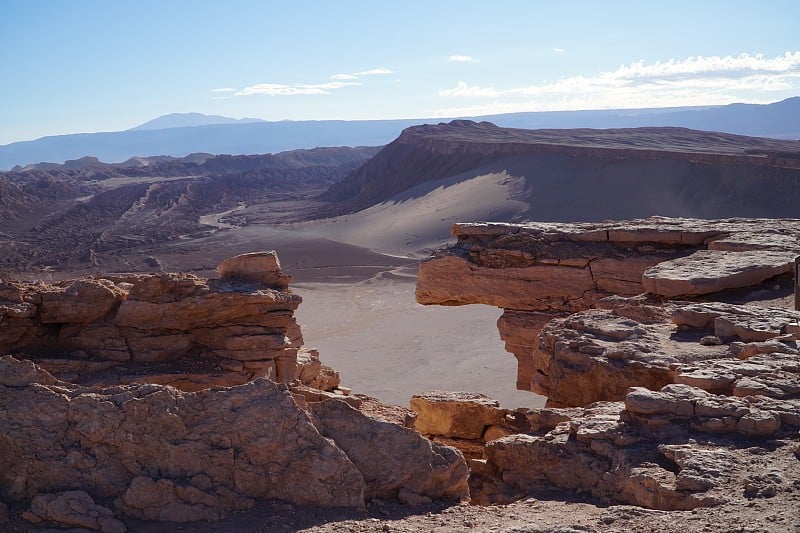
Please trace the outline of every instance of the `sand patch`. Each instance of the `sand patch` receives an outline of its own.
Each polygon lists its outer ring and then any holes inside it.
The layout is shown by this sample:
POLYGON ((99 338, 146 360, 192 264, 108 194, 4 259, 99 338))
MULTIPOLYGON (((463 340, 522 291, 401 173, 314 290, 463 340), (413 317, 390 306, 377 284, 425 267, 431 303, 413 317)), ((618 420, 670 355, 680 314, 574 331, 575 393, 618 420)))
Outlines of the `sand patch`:
POLYGON ((421 257, 451 241, 450 226, 456 222, 468 220, 511 220, 528 210, 528 204, 521 199, 525 179, 501 170, 475 176, 458 175, 418 185, 381 203, 359 212, 319 222, 297 226, 305 233, 367 248, 380 253, 421 257))
POLYGON ((302 296, 304 301, 295 314, 301 326, 306 346, 319 349, 321 360, 339 371, 344 385, 352 387, 354 391, 376 397, 385 402, 407 406, 413 394, 435 389, 480 392, 498 400, 505 407, 542 407, 546 398, 528 392, 515 390, 517 370, 515 358, 505 350, 495 323, 503 310, 492 307, 477 305, 459 307, 421 306, 414 300, 415 276, 404 269, 395 273, 352 284, 304 283, 294 285, 292 290, 302 296))

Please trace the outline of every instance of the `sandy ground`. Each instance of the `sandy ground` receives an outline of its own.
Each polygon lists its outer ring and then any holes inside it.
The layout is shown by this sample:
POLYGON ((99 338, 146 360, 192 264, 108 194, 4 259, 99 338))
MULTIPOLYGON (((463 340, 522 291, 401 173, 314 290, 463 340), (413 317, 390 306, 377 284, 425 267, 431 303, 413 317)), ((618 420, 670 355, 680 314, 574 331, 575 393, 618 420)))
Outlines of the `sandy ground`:
POLYGON ((529 392, 515 390, 516 359, 505 350, 496 326, 501 309, 480 305, 457 307, 425 306, 417 304, 414 298, 415 270, 404 268, 351 284, 303 283, 294 285, 292 290, 305 299, 295 315, 302 328, 306 346, 319 349, 322 362, 340 371, 343 385, 388 403, 407 406, 412 395, 430 390, 454 390, 480 392, 497 400, 506 408, 543 406, 545 398, 529 392))
MULTIPOLYGON (((296 314, 307 347, 318 349, 322 362, 340 371, 343 385, 389 403, 407 406, 411 395, 435 389, 481 392, 501 402, 506 408, 543 406, 544 397, 516 389, 516 360, 504 348, 495 324, 502 310, 484 306, 446 307, 417 305, 414 297, 417 261, 439 246, 453 242, 449 228, 454 221, 492 219, 506 220, 520 215, 528 206, 518 199, 522 181, 502 171, 470 177, 459 176, 416 187, 383 204, 344 217, 307 223, 277 226, 254 224, 236 228, 218 221, 219 214, 207 218, 220 230, 206 239, 176 243, 155 254, 167 270, 193 270, 200 275, 214 276, 213 266, 226 257, 255 250, 277 249, 284 270, 295 277, 291 288, 305 299, 296 314)), ((235 211, 258 218, 259 206, 238 206, 235 211)))
POLYGON ((426 256, 433 250, 451 241, 450 226, 456 222, 488 220, 511 220, 518 217, 528 209, 528 204, 518 199, 523 195, 524 179, 510 175, 504 170, 471 176, 460 175, 418 185, 382 203, 356 213, 323 221, 296 225, 303 233, 367 248, 379 253, 417 257, 426 256))

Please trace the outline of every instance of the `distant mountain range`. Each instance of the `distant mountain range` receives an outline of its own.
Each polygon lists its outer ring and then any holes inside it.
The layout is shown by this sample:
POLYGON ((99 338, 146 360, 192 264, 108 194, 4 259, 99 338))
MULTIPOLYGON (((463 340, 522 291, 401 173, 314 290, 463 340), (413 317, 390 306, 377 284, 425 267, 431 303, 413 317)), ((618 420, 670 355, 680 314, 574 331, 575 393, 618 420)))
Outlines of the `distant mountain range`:
MULTIPOLYGON (((326 146, 377 146, 389 143, 409 126, 440 122, 446 119, 361 120, 287 121, 272 122, 188 113, 166 115, 125 131, 75 134, 44 137, 36 140, 17 142, 0 146, 0 170, 42 162, 61 162, 92 156, 106 162, 121 162, 135 156, 151 156, 160 155, 182 157, 190 153, 231 154, 275 153, 288 150, 326 146)), ((624 128, 650 126, 671 126, 755 136, 800 140, 800 97, 794 97, 772 104, 734 104, 723 106, 641 109, 516 113, 469 118, 481 121, 489 121, 499 126, 530 129, 551 128, 624 128)))
POLYGON ((267 122, 263 120, 255 118, 246 118, 238 119, 217 115, 206 115, 199 113, 171 113, 173 114, 164 115, 135 127, 126 131, 149 130, 153 130, 175 128, 202 126, 220 124, 238 124, 258 122, 267 122))

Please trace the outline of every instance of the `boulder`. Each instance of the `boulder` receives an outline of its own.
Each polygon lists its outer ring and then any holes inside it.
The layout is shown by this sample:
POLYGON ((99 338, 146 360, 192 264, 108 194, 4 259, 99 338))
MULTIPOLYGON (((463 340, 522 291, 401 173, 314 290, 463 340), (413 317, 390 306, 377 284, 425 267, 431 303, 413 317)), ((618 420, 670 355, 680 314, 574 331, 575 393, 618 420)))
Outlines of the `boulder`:
POLYGON ((257 283, 265 287, 281 290, 287 289, 292 278, 281 270, 280 262, 275 251, 266 251, 243 254, 222 261, 217 268, 219 276, 222 280, 231 279, 257 283))
POLYGON ((693 295, 714 293, 727 289, 751 286, 778 275, 793 272, 795 251, 770 251, 766 250, 730 252, 719 250, 699 250, 689 256, 665 261, 647 269, 643 274, 642 283, 646 291, 670 298, 693 295))
POLYGON ((123 299, 124 292, 111 281, 102 279, 82 279, 54 286, 48 290, 43 290, 41 294, 41 303, 39 309, 39 321, 44 324, 63 323, 79 323, 83 324, 102 321, 118 306, 123 299))
POLYGON ((412 505, 435 499, 466 500, 469 495, 467 483, 468 471, 464 457, 457 449, 430 441, 415 431, 395 423, 374 419, 338 399, 327 399, 311 405, 311 409, 317 420, 322 434, 336 442, 362 474, 366 483, 365 498, 398 499, 402 502, 412 505))
POLYGON ((498 402, 484 395, 476 393, 445 391, 431 391, 421 394, 412 396, 410 403, 410 409, 418 414, 415 423, 415 429, 423 434, 466 439, 480 439, 488 427, 501 424, 504 419, 505 411, 501 409, 498 402))
MULTIPOLYGON (((195 492, 177 488, 189 484, 209 495, 202 504, 220 515, 236 510, 256 498, 275 498, 294 503, 327 506, 363 506, 364 483, 362 475, 339 447, 319 434, 305 413, 297 407, 287 389, 263 378, 240 386, 185 394, 171 387, 150 384, 91 389, 75 385, 34 383, 13 387, 0 386, 0 489, 11 501, 27 500, 40 493, 58 492, 66 487, 79 487, 96 498, 119 498, 131 489, 126 509, 147 509, 135 495, 141 493, 140 480, 130 489, 135 477, 151 478, 155 484, 162 480, 163 505, 173 502, 171 494, 177 496, 177 504, 197 505, 181 495, 195 492)), ((20 374, 15 368, 30 368, 30 362, 3 358, 4 369, 20 374)))
POLYGON ((75 490, 58 493, 38 494, 32 499, 29 511, 22 516, 36 523, 44 522, 51 523, 64 527, 74 527, 83 528, 104 533, 125 533, 127 529, 124 524, 115 518, 114 512, 103 506, 96 504, 92 497, 82 490, 75 490))

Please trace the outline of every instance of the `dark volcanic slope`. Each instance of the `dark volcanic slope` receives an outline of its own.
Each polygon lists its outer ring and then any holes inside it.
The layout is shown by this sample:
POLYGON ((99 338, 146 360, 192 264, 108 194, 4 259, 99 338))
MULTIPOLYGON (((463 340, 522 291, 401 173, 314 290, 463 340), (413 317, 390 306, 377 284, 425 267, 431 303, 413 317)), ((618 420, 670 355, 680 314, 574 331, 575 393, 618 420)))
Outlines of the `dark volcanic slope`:
POLYGON ((654 215, 709 217, 739 216, 797 216, 800 212, 800 142, 751 137, 678 128, 535 130, 500 128, 490 123, 460 120, 444 124, 419 126, 406 129, 398 138, 348 177, 330 187, 323 198, 343 203, 341 209, 358 210, 376 204, 416 185, 455 176, 465 179, 492 172, 503 172, 525 178, 525 200, 531 202, 530 219, 541 220, 627 218, 654 215))

